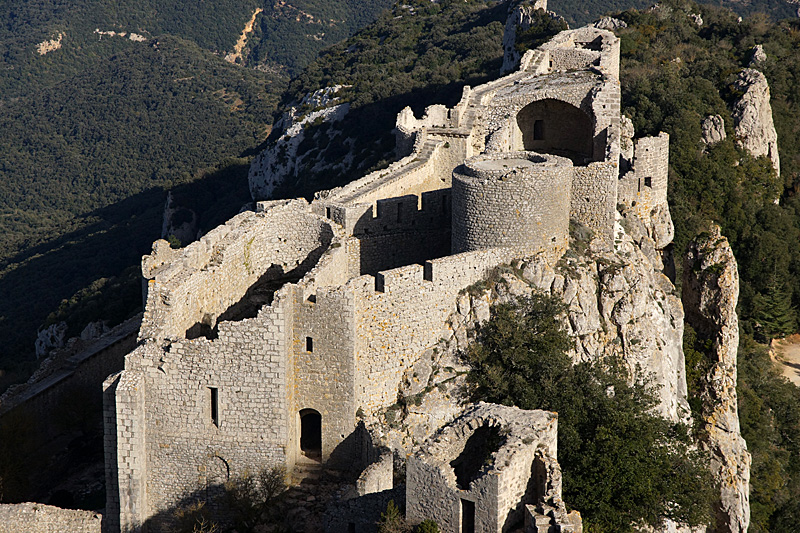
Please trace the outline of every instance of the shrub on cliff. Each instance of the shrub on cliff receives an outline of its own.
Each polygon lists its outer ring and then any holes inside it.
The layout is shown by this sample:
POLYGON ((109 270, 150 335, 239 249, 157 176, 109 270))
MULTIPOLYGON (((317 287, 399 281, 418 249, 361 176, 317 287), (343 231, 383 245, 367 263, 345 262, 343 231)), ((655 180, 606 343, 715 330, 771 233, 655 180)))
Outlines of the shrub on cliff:
POLYGON ((564 304, 555 298, 535 293, 528 299, 520 299, 515 303, 494 306, 491 320, 478 329, 476 340, 467 350, 466 357, 472 367, 469 377, 474 398, 524 408, 556 411, 559 415, 559 458, 564 478, 564 500, 582 513, 588 531, 605 532, 634 531, 634 525, 645 524, 657 527, 665 518, 696 525, 706 523, 711 519, 711 476, 703 466, 703 457, 691 447, 687 429, 651 414, 657 402, 655 392, 647 383, 631 384, 631 376, 619 360, 573 364, 567 353, 572 344, 563 324, 564 304))

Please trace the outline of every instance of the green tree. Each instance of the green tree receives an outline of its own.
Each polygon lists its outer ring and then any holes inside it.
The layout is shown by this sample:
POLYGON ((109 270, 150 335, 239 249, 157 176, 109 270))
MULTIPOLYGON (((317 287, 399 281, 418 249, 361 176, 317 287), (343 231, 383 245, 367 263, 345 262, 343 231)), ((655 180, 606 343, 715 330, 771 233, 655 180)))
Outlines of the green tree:
POLYGON ((791 300, 791 293, 786 290, 785 284, 772 283, 765 294, 756 294, 753 299, 754 327, 760 341, 769 342, 772 338, 781 337, 794 333, 797 329, 797 316, 791 300))
POLYGON ((406 522, 404 517, 399 507, 395 504, 394 500, 390 500, 387 505, 386 511, 381 513, 381 517, 378 523, 378 533, 408 533, 411 529, 406 522))
POLYGON ((712 487, 710 473, 703 466, 703 457, 692 448, 687 429, 652 414, 657 399, 649 383, 632 384, 632 377, 621 362, 614 359, 573 365, 567 353, 572 343, 563 325, 564 304, 553 297, 534 293, 531 297, 493 307, 492 318, 478 329, 476 340, 467 350, 466 357, 472 367, 469 377, 473 398, 529 409, 544 409, 559 412, 559 458, 564 478, 564 500, 582 512, 587 525, 595 531, 632 532, 636 524, 658 525, 667 518, 695 525, 709 522, 711 514, 712 487))

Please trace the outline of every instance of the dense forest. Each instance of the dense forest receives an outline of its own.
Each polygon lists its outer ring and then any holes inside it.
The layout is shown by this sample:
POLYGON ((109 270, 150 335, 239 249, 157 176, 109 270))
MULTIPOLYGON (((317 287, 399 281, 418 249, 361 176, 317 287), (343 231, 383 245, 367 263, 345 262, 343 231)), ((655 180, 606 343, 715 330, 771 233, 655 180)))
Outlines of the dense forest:
MULTIPOLYGON (((753 457, 751 488, 751 532, 795 530, 800 520, 800 467, 796 460, 800 438, 800 390, 777 375, 762 343, 798 331, 796 311, 800 300, 800 136, 800 19, 771 23, 760 13, 740 21, 737 15, 727 10, 677 0, 662 3, 658 9, 640 12, 631 10, 617 16, 629 25, 616 33, 622 38, 622 63, 623 111, 632 119, 639 136, 664 131, 671 135, 669 202, 676 229, 674 258, 680 263, 687 243, 710 220, 720 224, 737 257, 741 279, 739 313, 742 335, 738 384, 742 431, 753 457), (735 146, 730 109, 738 94, 732 85, 738 72, 751 64, 755 44, 763 45, 768 59, 755 65, 767 75, 782 164, 780 181, 766 158, 755 159, 735 146), (725 120, 728 139, 708 148, 700 142, 700 124, 704 117, 719 113, 725 120), (704 23, 698 26, 689 14, 700 14, 704 23)), ((703 354, 705 339, 688 340, 687 354, 703 354)), ((702 357, 688 357, 690 374, 705 366, 702 357)))

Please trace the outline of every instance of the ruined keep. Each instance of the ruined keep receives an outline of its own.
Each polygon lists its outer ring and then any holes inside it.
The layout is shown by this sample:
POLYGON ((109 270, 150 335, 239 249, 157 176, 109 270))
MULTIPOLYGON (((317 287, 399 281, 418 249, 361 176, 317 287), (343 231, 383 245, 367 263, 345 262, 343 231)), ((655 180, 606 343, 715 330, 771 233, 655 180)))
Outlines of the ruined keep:
MULTIPOLYGON (((137 348, 126 357, 124 370, 108 378, 104 385, 107 509, 104 527, 111 531, 166 530, 170 508, 201 498, 212 506, 228 478, 274 464, 292 469, 299 461, 321 461, 332 467, 358 471, 370 462, 369 445, 356 430, 359 413, 374 413, 395 403, 402 375, 440 338, 461 290, 483 278, 493 268, 516 257, 539 254, 555 262, 567 248, 569 222, 574 219, 612 243, 618 204, 640 209, 643 217, 660 210, 666 213, 667 135, 637 140, 620 111, 619 40, 609 31, 586 28, 562 32, 546 44, 525 54, 518 71, 476 88, 466 87, 456 107, 431 106, 420 120, 407 108, 397 118, 398 151, 409 154, 393 164, 338 189, 319 193, 311 204, 303 200, 260 201, 254 211, 243 212, 182 250, 174 250, 160 240, 141 264, 146 284, 146 304, 137 348)), ((519 516, 536 514, 517 505, 524 502, 501 486, 497 495, 519 516)), ((513 452, 508 459, 528 473, 530 452, 513 452)), ((537 418, 534 427, 544 424, 539 440, 554 439, 554 429, 537 418)))

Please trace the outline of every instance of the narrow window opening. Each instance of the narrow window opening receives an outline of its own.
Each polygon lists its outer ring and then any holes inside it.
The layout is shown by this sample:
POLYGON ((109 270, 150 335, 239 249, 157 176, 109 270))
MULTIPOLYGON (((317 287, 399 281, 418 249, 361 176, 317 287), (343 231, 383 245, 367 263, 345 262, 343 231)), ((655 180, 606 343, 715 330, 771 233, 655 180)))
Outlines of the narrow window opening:
POLYGON ((209 387, 210 395, 210 407, 211 421, 215 426, 219 427, 219 399, 218 388, 214 387, 209 387))
POLYGON ((645 177, 644 180, 644 185, 647 187, 652 187, 652 178, 650 177, 645 177))
POLYGON ((326 207, 326 217, 329 219, 331 219, 331 209, 330 207, 326 207))
POLYGON ((533 140, 544 140, 544 120, 534 120, 533 136, 533 140))
POLYGON ((641 192, 642 188, 642 181, 640 178, 637 182, 637 192, 641 192))
POLYGON ((375 277, 375 291, 378 292, 384 292, 385 290, 385 279, 383 275, 384 274, 378 273, 375 277))
POLYGON ((349 522, 348 525, 348 533, 355 533, 356 531, 356 526, 354 522, 349 522))
POLYGON ((433 266, 431 262, 425 262, 423 266, 423 279, 426 281, 433 281, 433 266))
POLYGON ((313 341, 312 337, 306 337, 306 352, 312 353, 313 351, 313 341))
POLYGON ((475 502, 463 499, 461 499, 461 533, 475 533, 475 502))

